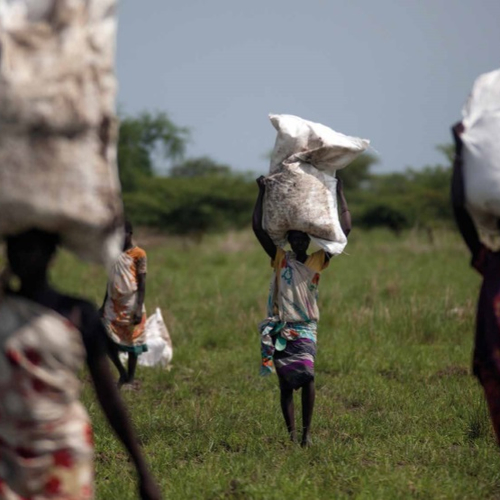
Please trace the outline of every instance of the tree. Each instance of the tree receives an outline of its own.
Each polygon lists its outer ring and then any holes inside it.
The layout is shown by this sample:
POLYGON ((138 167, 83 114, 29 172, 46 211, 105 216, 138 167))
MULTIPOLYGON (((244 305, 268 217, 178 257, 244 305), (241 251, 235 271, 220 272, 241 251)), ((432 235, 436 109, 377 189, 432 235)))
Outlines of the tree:
POLYGON ((227 165, 218 163, 212 159, 206 156, 188 159, 182 163, 173 167, 170 171, 170 177, 186 177, 190 178, 192 177, 221 176, 226 176, 231 175, 231 168, 227 165))
POLYGON ((363 227, 370 229, 376 227, 386 227, 393 231, 398 236, 404 228, 408 226, 408 222, 404 214, 389 205, 379 204, 368 209, 360 218, 360 222, 363 227))
POLYGON ((123 194, 127 216, 134 224, 160 228, 175 234, 194 234, 199 237, 204 233, 244 227, 249 224, 256 195, 256 186, 254 181, 249 182, 239 175, 232 176, 180 177, 171 177, 141 178, 136 191, 123 194))
POLYGON ((344 189, 350 191, 359 189, 371 179, 371 175, 370 170, 372 165, 378 163, 378 160, 373 154, 365 153, 358 157, 353 162, 343 169, 338 172, 339 177, 343 180, 344 189))
POLYGON ((124 191, 131 191, 135 189, 136 182, 139 177, 151 177, 154 173, 156 165, 154 164, 155 156, 159 155, 167 159, 174 160, 183 157, 189 133, 187 128, 179 127, 172 122, 164 112, 159 112, 154 115, 148 112, 144 112, 136 117, 126 117, 121 120, 119 132, 118 151, 118 164, 121 184, 124 191))

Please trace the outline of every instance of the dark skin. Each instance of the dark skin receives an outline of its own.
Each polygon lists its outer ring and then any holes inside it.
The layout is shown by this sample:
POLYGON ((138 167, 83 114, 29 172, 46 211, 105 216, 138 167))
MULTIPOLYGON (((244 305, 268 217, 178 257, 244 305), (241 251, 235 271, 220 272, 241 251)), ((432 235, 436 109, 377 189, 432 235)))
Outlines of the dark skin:
MULTIPOLYGON (((261 176, 257 180, 259 191, 252 218, 253 231, 261 245, 270 258, 274 260, 277 252, 277 247, 262 226, 263 202, 265 191, 265 177, 261 176)), ((302 429, 301 446, 305 447, 310 444, 310 430, 315 400, 315 387, 314 380, 302 386, 301 400, 302 404, 302 419, 303 425, 302 429)), ((293 391, 279 375, 280 401, 282 412, 290 438, 294 443, 297 437, 296 432, 294 410, 293 391)), ((310 238, 305 232, 290 230, 287 236, 291 248, 299 262, 305 263, 308 257, 307 251, 310 243, 310 238)), ((343 191, 343 187, 341 179, 337 177, 337 195, 340 211, 340 221, 343 232, 347 237, 351 230, 351 217, 343 191)), ((328 261, 332 256, 325 252, 325 257, 328 261)))
MULTIPOLYGON (((126 371, 119 357, 119 349, 112 340, 107 337, 107 348, 108 354, 111 360, 116 367, 119 373, 118 388, 125 384, 132 384, 134 381, 138 358, 137 354, 130 352, 128 353, 128 365, 126 371)), ((135 309, 132 315, 132 323, 136 325, 140 324, 142 317, 142 312, 145 298, 146 284, 146 273, 137 274, 137 300, 135 309)), ((132 234, 132 230, 126 230, 123 251, 127 251, 133 247, 132 234)), ((102 316, 105 304, 108 297, 107 291, 100 311, 102 316)))
POLYGON ((481 246, 480 240, 474 224, 466 208, 465 191, 463 175, 463 167, 461 157, 463 147, 461 138, 464 128, 461 122, 455 125, 452 129, 455 145, 455 159, 453 168, 451 194, 452 204, 455 219, 459 230, 472 255, 475 256, 479 253, 481 246))
POLYGON ((20 289, 16 294, 56 312, 73 323, 80 332, 86 352, 86 361, 98 400, 111 426, 127 450, 136 468, 139 482, 139 497, 144 500, 158 500, 162 498, 159 488, 150 473, 127 414, 126 410, 113 380, 106 357, 106 334, 99 315, 94 306, 87 301, 61 294, 52 288, 48 281, 48 268, 55 251, 54 239, 48 238, 46 233, 39 231, 31 231, 7 239, 7 257, 9 264, 9 272, 20 279, 20 289))

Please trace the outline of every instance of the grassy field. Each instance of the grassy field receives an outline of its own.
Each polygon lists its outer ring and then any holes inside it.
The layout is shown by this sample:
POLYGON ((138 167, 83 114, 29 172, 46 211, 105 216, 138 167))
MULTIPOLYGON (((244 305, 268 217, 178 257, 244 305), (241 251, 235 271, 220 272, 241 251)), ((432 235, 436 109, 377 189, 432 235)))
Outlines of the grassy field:
MULTIPOLYGON (((249 231, 208 238, 200 245, 177 239, 143 238, 149 261, 146 305, 149 312, 161 306, 174 340, 174 357, 172 370, 139 368, 140 390, 122 392, 147 455, 168 499, 298 499, 375 498, 487 499, 500 497, 500 461, 480 389, 469 370, 473 337, 474 309, 480 280, 468 266, 468 254, 455 234, 439 234, 431 245, 424 234, 410 233, 399 239, 386 232, 353 232, 346 254, 334 259, 320 282, 320 320, 317 365, 317 401, 313 425, 313 445, 305 450, 288 442, 279 407, 276 377, 259 378, 259 339, 255 325, 264 317, 271 267, 249 231)), ((90 385, 86 383, 83 397, 94 422, 97 451, 97 499, 137 499, 134 473, 123 450, 108 427, 94 399, 90 385)), ((101 302, 106 281, 102 269, 81 264, 63 254, 53 270, 53 281, 61 288, 101 302)))

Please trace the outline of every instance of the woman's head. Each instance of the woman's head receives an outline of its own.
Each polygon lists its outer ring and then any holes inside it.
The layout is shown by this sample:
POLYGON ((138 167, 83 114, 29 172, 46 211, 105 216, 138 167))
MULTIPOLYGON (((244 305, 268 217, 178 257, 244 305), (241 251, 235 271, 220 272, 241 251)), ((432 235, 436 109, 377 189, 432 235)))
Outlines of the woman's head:
POLYGON ((310 237, 305 233, 301 231, 294 230, 290 230, 287 234, 288 243, 289 242, 293 252, 297 254, 301 254, 306 252, 309 246, 310 242, 310 237))
POLYGON ((59 242, 59 236, 56 234, 34 229, 15 235, 6 237, 7 251, 7 257, 11 271, 22 280, 38 277, 45 274, 59 242))

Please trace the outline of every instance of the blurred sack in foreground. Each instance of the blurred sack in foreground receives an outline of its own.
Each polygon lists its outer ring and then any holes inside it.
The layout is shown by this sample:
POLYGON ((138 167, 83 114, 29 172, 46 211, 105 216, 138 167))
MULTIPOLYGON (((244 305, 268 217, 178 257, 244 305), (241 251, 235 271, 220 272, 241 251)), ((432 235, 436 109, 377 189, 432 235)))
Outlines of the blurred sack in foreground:
POLYGON ((286 245, 286 233, 290 230, 299 230, 308 234, 312 240, 329 253, 336 255, 342 252, 347 242, 340 225, 337 206, 336 181, 336 171, 345 167, 362 153, 370 145, 368 140, 346 136, 318 123, 311 122, 292 115, 270 115, 270 119, 278 133, 274 150, 271 157, 270 173, 266 180, 266 190, 264 202, 263 226, 277 246, 286 245))
POLYGON ((474 83, 470 96, 462 111, 464 131, 461 137, 463 144, 462 156, 463 160, 464 178, 467 207, 476 226, 481 240, 488 247, 494 251, 500 250, 500 233, 497 222, 500 217, 500 69, 479 76, 474 83))
POLYGON ((120 253, 122 210, 116 160, 117 122, 115 114, 116 83, 114 73, 114 61, 116 30, 115 0, 0 0, 0 212, 0 234, 14 234, 32 227, 60 233, 63 244, 82 257, 102 262, 113 261, 120 253))

